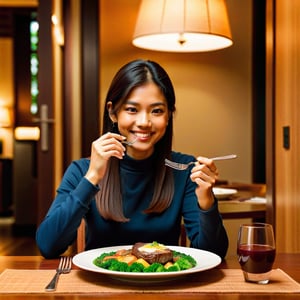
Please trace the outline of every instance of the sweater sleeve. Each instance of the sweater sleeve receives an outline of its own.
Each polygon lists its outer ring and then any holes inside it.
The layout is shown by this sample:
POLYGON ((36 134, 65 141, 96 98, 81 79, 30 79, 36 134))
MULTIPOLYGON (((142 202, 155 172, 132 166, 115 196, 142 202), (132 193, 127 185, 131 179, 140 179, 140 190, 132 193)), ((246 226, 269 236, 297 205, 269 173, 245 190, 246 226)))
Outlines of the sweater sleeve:
POLYGON ((90 203, 99 189, 84 178, 85 171, 83 167, 83 161, 76 161, 71 164, 65 173, 54 200, 45 218, 40 225, 36 233, 36 241, 42 255, 47 258, 52 258, 57 257, 67 250, 68 247, 75 241, 77 234, 77 229, 80 224, 82 219, 88 210, 90 203))
POLYGON ((200 210, 199 213, 199 230, 198 234, 193 236, 195 237, 192 242, 192 247, 195 247, 207 250, 213 252, 217 254, 222 258, 224 258, 227 252, 228 248, 228 237, 225 229, 223 225, 222 219, 218 211, 217 204, 216 200, 214 204, 210 210, 206 211, 200 210))
POLYGON ((208 210, 203 210, 199 207, 196 195, 195 194, 195 186, 191 181, 187 185, 186 196, 184 201, 183 210, 184 221, 186 230, 191 243, 191 247, 205 250, 210 251, 217 254, 222 258, 224 258, 227 252, 228 248, 228 237, 225 228, 224 228, 222 219, 218 209, 218 203, 216 198, 212 207, 208 210))
MULTIPOLYGON (((197 186, 196 183, 192 182, 190 178, 190 172, 186 170, 186 172, 174 170, 175 189, 175 195, 182 198, 182 216, 184 220, 184 225, 189 239, 191 243, 191 247, 201 249, 215 253, 224 259, 228 249, 228 237, 223 224, 223 221, 218 209, 218 202, 216 198, 212 207, 208 210, 202 210, 199 205, 195 191, 197 186)), ((193 156, 182 154, 177 152, 173 152, 172 160, 184 163, 196 160, 193 156)), ((188 169, 191 170, 192 166, 188 169)))

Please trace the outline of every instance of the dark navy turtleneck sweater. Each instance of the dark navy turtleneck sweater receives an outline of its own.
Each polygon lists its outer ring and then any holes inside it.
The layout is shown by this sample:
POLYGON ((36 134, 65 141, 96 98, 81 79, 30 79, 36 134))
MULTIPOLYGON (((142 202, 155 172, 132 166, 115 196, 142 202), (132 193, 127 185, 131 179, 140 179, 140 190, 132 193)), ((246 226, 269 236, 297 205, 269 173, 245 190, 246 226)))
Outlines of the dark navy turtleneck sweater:
MULTIPOLYGON (((186 230, 192 247, 210 251, 224 257, 228 247, 228 239, 218 209, 217 200, 209 210, 204 211, 199 208, 195 192, 196 184, 190 180, 190 169, 185 171, 173 170, 175 191, 170 207, 160 214, 146 214, 142 212, 148 207, 152 197, 154 185, 154 164, 153 157, 143 160, 135 160, 126 156, 120 162, 120 173, 124 215, 131 220, 125 223, 106 220, 99 214, 94 198, 99 189, 84 178, 90 163, 89 159, 82 159, 72 162, 64 175, 56 196, 45 218, 37 230, 36 241, 42 255, 47 258, 52 258, 60 255, 75 241, 78 227, 83 217, 86 221, 86 250, 109 246, 130 245, 139 242, 149 242, 156 241, 168 245, 178 245, 182 218, 184 222, 186 230)), ((172 151, 172 160, 180 162, 187 162, 193 160, 191 156, 172 151)))

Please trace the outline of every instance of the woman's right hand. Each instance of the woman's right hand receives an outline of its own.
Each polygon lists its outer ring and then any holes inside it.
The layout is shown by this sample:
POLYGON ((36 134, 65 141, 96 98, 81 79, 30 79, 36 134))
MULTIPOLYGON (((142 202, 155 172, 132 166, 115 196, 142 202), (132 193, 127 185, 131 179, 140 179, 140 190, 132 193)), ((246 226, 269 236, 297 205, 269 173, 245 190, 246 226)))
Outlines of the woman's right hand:
POLYGON ((104 176, 107 166, 108 161, 111 157, 115 157, 121 159, 123 158, 126 148, 120 143, 126 139, 126 138, 118 134, 109 132, 100 137, 92 143, 91 150, 90 165, 88 170, 85 176, 85 178, 91 182, 92 184, 97 185, 104 176))

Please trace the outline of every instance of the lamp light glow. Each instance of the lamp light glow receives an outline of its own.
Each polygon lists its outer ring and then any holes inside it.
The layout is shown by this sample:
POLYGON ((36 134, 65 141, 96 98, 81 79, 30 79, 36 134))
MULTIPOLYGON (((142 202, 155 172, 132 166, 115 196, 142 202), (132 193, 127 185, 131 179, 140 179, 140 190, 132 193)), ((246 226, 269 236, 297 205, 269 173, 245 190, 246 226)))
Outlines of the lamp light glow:
POLYGON ((15 139, 20 141, 25 140, 29 140, 36 141, 40 139, 40 131, 39 127, 16 127, 14 131, 15 139))
POLYGON ((8 107, 0 107, 0 127, 11 127, 12 123, 10 112, 8 107))

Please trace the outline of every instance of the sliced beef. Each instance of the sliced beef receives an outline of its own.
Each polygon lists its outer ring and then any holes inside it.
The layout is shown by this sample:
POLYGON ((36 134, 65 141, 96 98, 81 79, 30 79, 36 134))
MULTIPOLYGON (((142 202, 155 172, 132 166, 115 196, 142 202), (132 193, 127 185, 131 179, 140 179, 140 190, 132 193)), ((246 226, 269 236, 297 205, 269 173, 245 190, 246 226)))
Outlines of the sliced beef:
POLYGON ((150 264, 157 262, 163 264, 167 263, 168 261, 172 261, 173 257, 173 254, 171 250, 170 249, 158 250, 153 252, 141 251, 138 249, 146 244, 147 243, 137 243, 133 246, 132 250, 132 254, 136 256, 138 258, 142 258, 148 262, 150 264))

